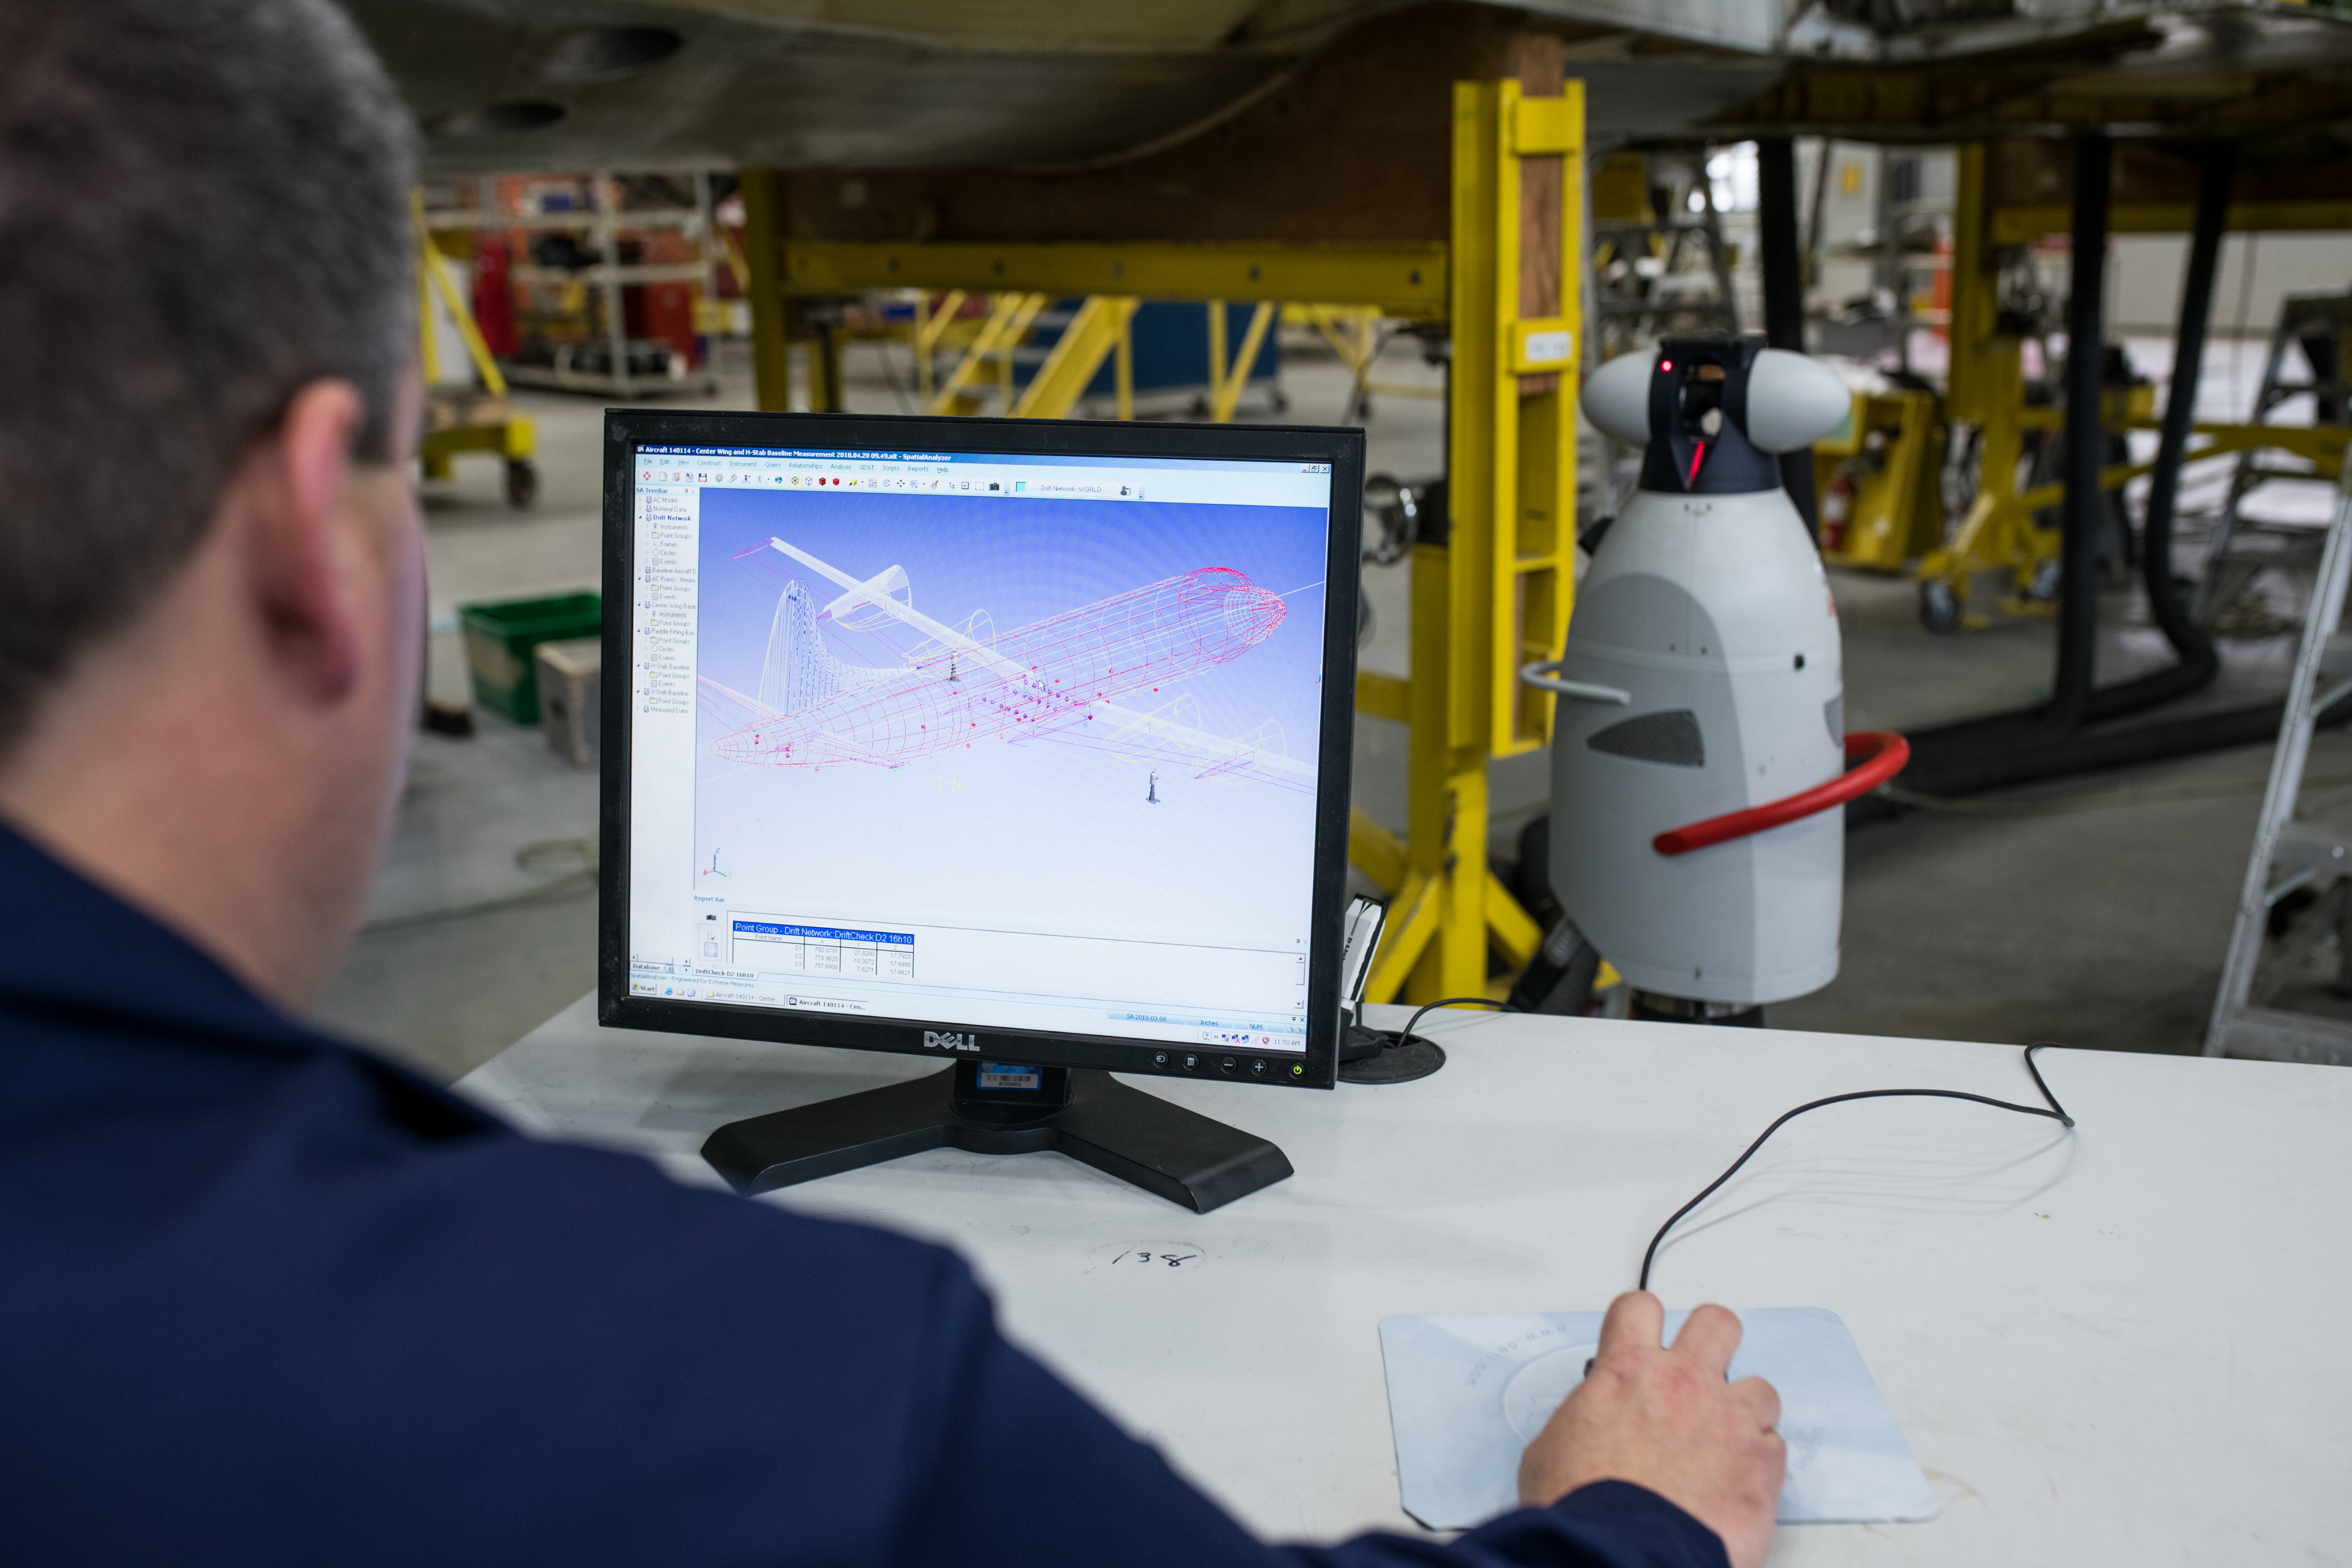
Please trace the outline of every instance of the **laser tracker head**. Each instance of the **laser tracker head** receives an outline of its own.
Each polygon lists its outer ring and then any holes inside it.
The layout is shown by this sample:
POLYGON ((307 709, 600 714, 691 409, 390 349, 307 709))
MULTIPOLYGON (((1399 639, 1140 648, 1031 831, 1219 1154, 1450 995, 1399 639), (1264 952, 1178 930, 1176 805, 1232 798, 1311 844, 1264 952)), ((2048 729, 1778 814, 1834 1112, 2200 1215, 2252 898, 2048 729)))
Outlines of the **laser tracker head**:
POLYGON ((1627 354, 1604 365, 1588 383, 1581 398, 1586 416, 1613 437, 1647 446, 1639 488, 1669 494, 1741 494, 1777 489, 1780 483, 1775 455, 1808 447, 1838 426, 1851 410, 1848 390, 1836 374, 1806 356, 1764 347, 1760 337, 1668 339, 1649 354, 1627 354))

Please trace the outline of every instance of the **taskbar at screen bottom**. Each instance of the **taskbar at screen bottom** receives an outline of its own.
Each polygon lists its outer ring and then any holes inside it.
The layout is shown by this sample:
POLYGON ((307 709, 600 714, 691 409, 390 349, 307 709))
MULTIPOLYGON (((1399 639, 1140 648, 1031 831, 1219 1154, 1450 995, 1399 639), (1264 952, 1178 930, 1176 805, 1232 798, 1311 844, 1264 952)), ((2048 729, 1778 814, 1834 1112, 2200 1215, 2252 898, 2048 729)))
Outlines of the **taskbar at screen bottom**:
POLYGON ((927 1016, 959 1020, 961 1026, 1118 1038, 1131 1043, 1212 1051, 1241 1051, 1303 1055, 1306 1048, 1305 1018, 1299 1015, 1251 1014, 1078 999, 980 997, 917 985, 837 981, 804 986, 750 982, 722 973, 664 968, 658 974, 641 963, 635 967, 628 985, 632 995, 649 1000, 684 1001, 858 1020, 898 1020, 927 1016))

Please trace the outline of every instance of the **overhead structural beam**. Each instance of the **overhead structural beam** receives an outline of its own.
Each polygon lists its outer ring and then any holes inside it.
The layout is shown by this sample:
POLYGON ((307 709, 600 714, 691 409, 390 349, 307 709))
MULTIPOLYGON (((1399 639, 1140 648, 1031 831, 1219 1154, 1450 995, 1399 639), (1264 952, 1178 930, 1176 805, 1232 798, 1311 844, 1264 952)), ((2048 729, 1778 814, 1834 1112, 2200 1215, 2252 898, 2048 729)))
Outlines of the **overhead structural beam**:
POLYGON ((886 287, 1038 292, 1059 298, 1111 295, 1160 300, 1213 300, 1370 305, 1395 318, 1443 320, 1448 305, 1447 247, 1441 243, 1264 243, 1013 244, 814 242, 789 241, 782 244, 782 288, 788 294, 840 294, 886 287))
MULTIPOLYGON (((1799 216, 1799 186, 1793 138, 1767 137, 1758 141, 1759 240, 1765 334, 1769 347, 1804 353, 1804 270, 1801 258, 1799 216)), ((1812 453, 1810 447, 1781 454, 1778 459, 1783 484, 1811 535, 1819 537, 1812 453)))
MULTIPOLYGON (((2352 201, 2332 199, 2305 201, 2233 202, 2225 208, 2226 228, 2241 232, 2338 232, 2352 228, 2352 201)), ((2066 232, 2069 209, 2049 205, 1995 206, 1989 216, 1988 237, 1991 244, 2005 246, 2032 244, 2050 235, 2066 232)), ((2197 219, 2196 205, 2181 203, 2116 204, 2110 211, 2111 234, 2178 234, 2193 232, 2197 219)))

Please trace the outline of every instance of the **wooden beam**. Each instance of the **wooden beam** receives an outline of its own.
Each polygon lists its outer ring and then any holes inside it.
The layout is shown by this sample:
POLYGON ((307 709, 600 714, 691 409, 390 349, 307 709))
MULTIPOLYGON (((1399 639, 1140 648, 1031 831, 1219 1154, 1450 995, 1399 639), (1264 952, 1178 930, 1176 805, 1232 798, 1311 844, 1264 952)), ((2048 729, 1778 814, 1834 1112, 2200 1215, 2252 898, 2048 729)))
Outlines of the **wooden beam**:
MULTIPOLYGON (((1560 252, 1564 160, 1559 153, 1546 153, 1518 158, 1519 247, 1517 317, 1522 320, 1557 317, 1561 313, 1563 259, 1560 252)), ((1564 93, 1564 50, 1560 38, 1525 32, 1511 40, 1509 74, 1518 79, 1524 100, 1559 100, 1564 93)), ((1517 382, 1522 397, 1556 390, 1558 374, 1522 375, 1517 382)))

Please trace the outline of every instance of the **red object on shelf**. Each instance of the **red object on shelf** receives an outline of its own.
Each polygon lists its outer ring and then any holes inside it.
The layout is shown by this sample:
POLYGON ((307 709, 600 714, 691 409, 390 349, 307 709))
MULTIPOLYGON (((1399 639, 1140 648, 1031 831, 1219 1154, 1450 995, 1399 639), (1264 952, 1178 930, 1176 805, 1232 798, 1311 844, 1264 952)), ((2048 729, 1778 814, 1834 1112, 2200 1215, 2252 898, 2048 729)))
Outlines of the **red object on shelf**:
POLYGON ((694 285, 679 282, 629 285, 623 289, 625 330, 630 338, 664 342, 684 357, 690 366, 700 364, 701 355, 697 336, 694 304, 698 290, 694 285))
POLYGON ((1866 760, 1827 783, 1792 795, 1659 834, 1652 840, 1654 850, 1669 857, 1760 832, 1843 805, 1894 777, 1908 763, 1910 750, 1906 739, 1891 731, 1853 731, 1844 736, 1844 752, 1849 763, 1859 757, 1866 760))
MULTIPOLYGON (((699 366, 705 354, 698 332, 696 300, 700 292, 699 285, 680 281, 628 285, 623 289, 625 331, 627 337, 665 342, 692 366, 699 366)), ((643 234, 636 242, 638 260, 646 265, 672 265, 698 262, 701 256, 700 245, 691 236, 673 231, 655 231, 643 234)))
POLYGON ((475 245, 472 307, 476 324, 487 349, 495 359, 511 360, 519 349, 513 291, 509 279, 509 255, 506 239, 485 234, 475 245))

